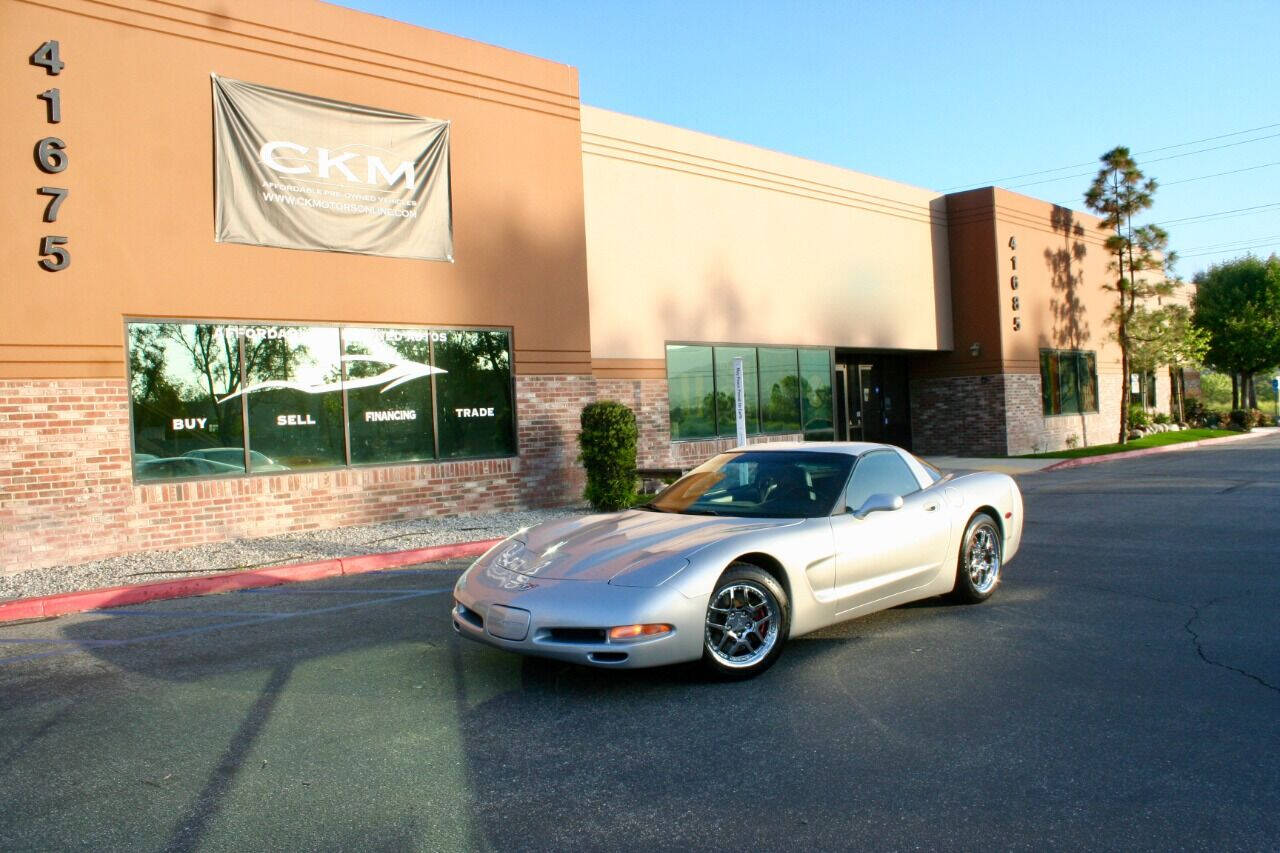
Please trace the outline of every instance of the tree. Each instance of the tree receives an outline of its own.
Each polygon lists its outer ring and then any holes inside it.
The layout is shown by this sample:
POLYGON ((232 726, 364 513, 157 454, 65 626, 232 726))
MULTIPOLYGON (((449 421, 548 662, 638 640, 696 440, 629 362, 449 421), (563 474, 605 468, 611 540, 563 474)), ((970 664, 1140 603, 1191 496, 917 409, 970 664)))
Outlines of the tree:
POLYGON ((1180 422, 1184 419, 1182 386, 1177 373, 1180 368, 1202 363, 1208 347, 1208 333, 1193 325, 1189 309, 1181 305, 1169 305, 1152 310, 1140 305, 1128 320, 1128 330, 1131 343, 1130 358, 1132 371, 1145 374, 1152 373, 1162 364, 1169 367, 1171 395, 1171 414, 1180 422))
POLYGON ((1215 265, 1195 277, 1194 322, 1210 337, 1206 362, 1214 368, 1233 374, 1233 408, 1257 408, 1253 378, 1255 373, 1280 364, 1280 260, 1274 254, 1265 261, 1252 255, 1215 265))
POLYGON ((1109 318, 1122 353, 1122 371, 1119 442, 1126 443, 1131 352, 1135 343, 1130 330, 1133 319, 1140 306, 1153 297, 1172 293, 1173 286, 1166 278, 1175 260, 1175 253, 1167 252, 1168 234, 1156 225, 1134 226, 1134 217, 1152 206, 1157 181, 1145 177, 1127 148, 1120 146, 1101 156, 1102 166, 1085 196, 1085 204, 1101 218, 1100 228, 1114 232, 1106 240, 1106 249, 1114 258, 1110 266, 1117 278, 1103 287, 1116 294, 1117 303, 1109 318))

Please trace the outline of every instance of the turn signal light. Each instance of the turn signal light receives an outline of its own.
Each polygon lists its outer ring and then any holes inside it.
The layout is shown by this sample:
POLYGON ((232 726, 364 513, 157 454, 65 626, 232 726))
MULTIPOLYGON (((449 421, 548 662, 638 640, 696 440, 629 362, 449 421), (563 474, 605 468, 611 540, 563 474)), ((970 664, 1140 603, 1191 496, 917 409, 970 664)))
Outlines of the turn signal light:
POLYGON ((674 629, 668 624, 632 624, 634 625, 619 626, 609 629, 608 636, 610 640, 619 641, 634 640, 669 633, 674 629))

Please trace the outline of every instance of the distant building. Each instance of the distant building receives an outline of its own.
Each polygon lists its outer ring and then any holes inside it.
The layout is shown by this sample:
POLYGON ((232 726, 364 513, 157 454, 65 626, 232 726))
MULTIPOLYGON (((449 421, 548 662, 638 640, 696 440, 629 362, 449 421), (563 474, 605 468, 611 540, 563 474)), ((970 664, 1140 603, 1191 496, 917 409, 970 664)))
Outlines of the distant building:
MULTIPOLYGON (((1107 259, 1096 219, 994 187, 945 195, 579 104, 576 69, 321 3, 197 2, 165 9, 132 0, 50 7, 4 1, 6 69, 0 96, 17 156, 3 175, 7 310, 0 314, 0 572, 84 561, 140 550, 432 514, 562 504, 582 494, 575 439, 580 407, 597 398, 621 399, 638 413, 643 467, 688 467, 733 443, 732 358, 744 358, 749 437, 893 441, 921 453, 1015 454, 1116 439, 1120 390, 1119 348, 1108 337, 1107 259), (422 156, 402 158, 398 144, 430 138, 422 156)), ((1155 405, 1165 405, 1167 383, 1153 383, 1155 405)))

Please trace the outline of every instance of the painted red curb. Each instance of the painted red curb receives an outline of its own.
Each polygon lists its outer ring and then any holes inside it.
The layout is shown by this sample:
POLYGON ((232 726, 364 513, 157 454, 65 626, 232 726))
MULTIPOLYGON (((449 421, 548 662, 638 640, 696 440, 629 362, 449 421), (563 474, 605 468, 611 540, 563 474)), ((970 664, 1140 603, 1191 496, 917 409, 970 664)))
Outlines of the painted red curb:
POLYGON ((1142 449, 1138 450, 1070 459, 1039 469, 1046 472, 1074 468, 1097 463, 1125 459, 1129 459, 1214 445, 1261 437, 1271 433, 1243 433, 1239 435, 1219 437, 1142 449))
POLYGON ((0 604, 0 623, 30 619, 45 618, 90 610, 132 605, 150 601, 188 597, 313 580, 335 576, 359 574, 395 567, 479 555, 501 540, 493 539, 407 550, 270 567, 250 571, 234 572, 21 599, 0 604))

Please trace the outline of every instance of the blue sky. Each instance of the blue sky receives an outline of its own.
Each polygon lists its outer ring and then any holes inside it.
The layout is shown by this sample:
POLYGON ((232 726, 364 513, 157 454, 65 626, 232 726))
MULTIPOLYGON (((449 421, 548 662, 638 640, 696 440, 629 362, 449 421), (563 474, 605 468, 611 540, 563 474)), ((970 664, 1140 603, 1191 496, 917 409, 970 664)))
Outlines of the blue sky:
POLYGON ((1078 209, 1099 155, 1120 143, 1139 153, 1138 162, 1163 185, 1145 221, 1165 223, 1182 258, 1176 272, 1187 279, 1210 264, 1251 252, 1264 256, 1280 247, 1280 0, 1248 2, 970 2, 829 2, 544 0, 540 2, 349 0, 346 6, 577 66, 584 103, 665 122, 939 191, 994 184, 1078 209))

